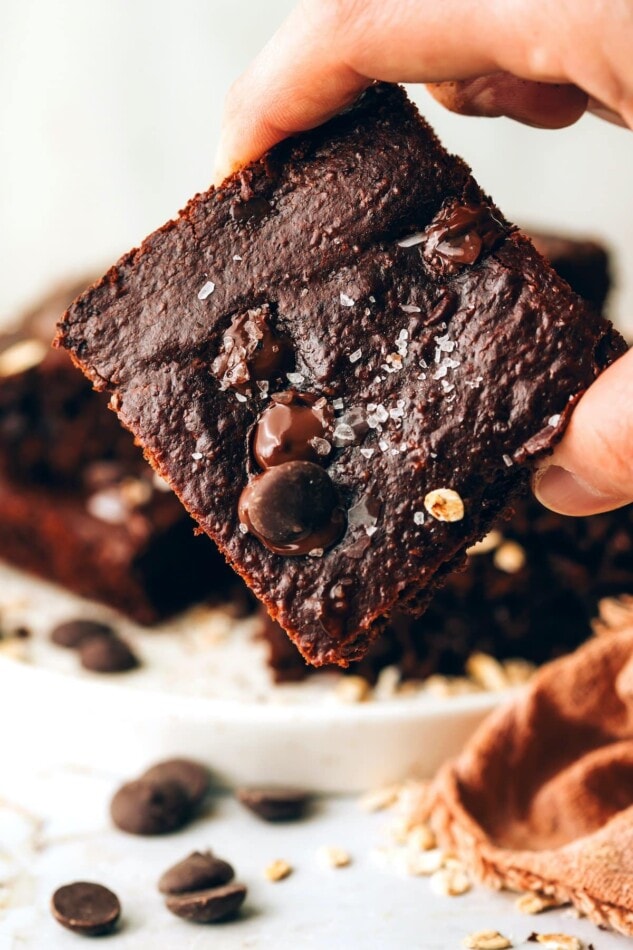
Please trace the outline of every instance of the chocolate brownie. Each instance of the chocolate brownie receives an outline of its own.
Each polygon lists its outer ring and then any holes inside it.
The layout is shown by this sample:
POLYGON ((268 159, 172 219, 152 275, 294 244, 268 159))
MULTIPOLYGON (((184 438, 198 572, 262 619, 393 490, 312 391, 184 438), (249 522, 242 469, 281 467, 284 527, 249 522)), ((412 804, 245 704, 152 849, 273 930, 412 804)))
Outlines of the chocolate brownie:
MULTIPOLYGON (((515 512, 508 524, 500 523, 484 545, 476 546, 477 553, 470 557, 463 572, 454 572, 437 592, 422 619, 394 612, 383 634, 372 645, 363 660, 351 664, 348 671, 374 682, 384 666, 396 666, 404 679, 422 679, 434 673, 460 676, 471 653, 485 650, 501 660, 520 656, 540 664, 578 647, 591 633, 591 623, 601 597, 633 592, 633 506, 584 519, 568 518, 546 510, 529 494, 514 501, 515 512)), ((607 250, 594 242, 542 232, 528 233, 545 257, 552 253, 551 263, 580 295, 599 286, 605 289, 590 302, 604 304, 609 288, 610 261, 607 250), (585 260, 585 269, 573 269, 568 262, 585 260)), ((281 627, 262 610, 259 634, 266 642, 269 664, 276 682, 299 681, 312 672, 281 627)))
POLYGON ((66 306, 90 281, 86 279, 58 285, 26 313, 13 330, 0 334, 0 471, 17 482, 43 486, 76 484, 81 481, 82 464, 96 459, 138 462, 139 452, 133 441, 112 415, 105 411, 104 400, 95 395, 83 376, 75 371, 66 353, 51 348, 56 322, 66 306))
POLYGON ((530 231, 529 236, 537 250, 550 261, 555 270, 576 292, 597 309, 603 310, 611 284, 611 277, 608 252, 602 244, 592 239, 584 239, 541 231, 530 231))
POLYGON ((194 537, 194 524, 173 494, 155 476, 130 435, 107 408, 107 398, 96 393, 63 350, 50 350, 57 318, 85 283, 61 285, 30 311, 15 329, 0 336, 0 557, 17 566, 61 584, 78 593, 107 603, 142 623, 154 623, 189 604, 213 594, 229 595, 240 583, 208 539, 194 537))
MULTIPOLYGON (((540 664, 574 649, 591 635, 591 620, 597 613, 597 602, 603 597, 633 592, 633 506, 610 513, 579 519, 562 517, 543 508, 532 496, 515 500, 516 512, 508 524, 499 524, 468 559, 466 570, 452 574, 443 588, 437 591, 425 614, 419 619, 394 611, 384 632, 371 646, 365 658, 349 666, 349 673, 361 675, 373 683, 384 666, 396 666, 404 679, 423 679, 432 674, 463 675, 467 659, 475 652, 484 651, 502 660, 519 657, 540 664)), ((266 642, 270 667, 276 682, 301 681, 311 670, 279 625, 262 612, 260 634, 266 642)))
POLYGON ((606 320, 586 307, 476 185, 465 163, 445 151, 399 87, 377 84, 351 109, 316 130, 280 145, 262 159, 191 202, 183 212, 132 251, 71 306, 60 327, 59 340, 98 388, 111 392, 111 404, 144 447, 147 456, 312 664, 347 663, 362 656, 394 607, 421 613, 431 594, 528 481, 532 466, 561 436, 575 401, 623 345, 606 320), (261 418, 279 406, 297 406, 320 417, 288 433, 288 421, 261 418), (273 464, 252 449, 259 425, 270 424, 276 445, 273 464))

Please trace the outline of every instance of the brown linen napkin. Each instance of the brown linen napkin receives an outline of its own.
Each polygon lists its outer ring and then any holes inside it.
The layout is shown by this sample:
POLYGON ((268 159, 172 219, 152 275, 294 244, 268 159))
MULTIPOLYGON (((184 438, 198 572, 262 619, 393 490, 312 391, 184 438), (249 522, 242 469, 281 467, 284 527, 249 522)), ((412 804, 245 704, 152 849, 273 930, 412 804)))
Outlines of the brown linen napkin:
POLYGON ((633 935, 633 606, 620 602, 611 610, 617 625, 604 619, 600 631, 623 628, 594 638, 571 655, 545 666, 515 701, 488 717, 457 759, 442 768, 425 797, 424 806, 442 849, 456 853, 478 879, 492 887, 535 892, 553 897, 560 903, 570 902, 596 923, 633 935))

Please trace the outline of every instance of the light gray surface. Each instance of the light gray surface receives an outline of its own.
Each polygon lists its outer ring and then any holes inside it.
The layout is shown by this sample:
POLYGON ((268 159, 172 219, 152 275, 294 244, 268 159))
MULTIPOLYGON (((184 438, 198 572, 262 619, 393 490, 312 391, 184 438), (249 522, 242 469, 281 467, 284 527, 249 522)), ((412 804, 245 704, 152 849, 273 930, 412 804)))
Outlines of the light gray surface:
POLYGON ((495 895, 477 887, 459 899, 432 895, 427 878, 401 877, 381 867, 373 851, 389 842, 387 813, 364 814, 353 799, 325 799, 318 803, 315 815, 304 822, 283 826, 265 825, 227 796, 213 801, 208 815, 183 832, 165 838, 137 839, 111 829, 107 815, 108 799, 122 777, 78 772, 60 767, 42 774, 7 774, 7 762, 3 762, 4 797, 0 805, 1 868, 3 880, 15 880, 2 888, 2 902, 10 904, 0 915, 0 950, 71 950, 81 945, 79 938, 62 930, 49 915, 48 904, 52 891, 61 884, 83 879, 100 881, 117 891, 125 910, 122 930, 106 942, 111 950, 196 950, 206 946, 232 950, 409 950, 448 950, 461 947, 464 935, 475 930, 496 928, 512 939, 516 947, 533 946, 522 942, 532 931, 572 933, 593 944, 596 950, 622 950, 631 944, 625 938, 609 935, 561 911, 528 918, 514 909, 512 895, 495 895), (222 925, 199 927, 179 921, 166 911, 154 884, 164 869, 192 850, 211 847, 234 864, 239 878, 250 887, 243 919, 222 925), (321 867, 315 855, 322 845, 337 845, 352 854, 352 866, 336 870, 321 867), (284 858, 296 868, 291 877, 274 885, 263 878, 263 868, 274 858, 284 858))

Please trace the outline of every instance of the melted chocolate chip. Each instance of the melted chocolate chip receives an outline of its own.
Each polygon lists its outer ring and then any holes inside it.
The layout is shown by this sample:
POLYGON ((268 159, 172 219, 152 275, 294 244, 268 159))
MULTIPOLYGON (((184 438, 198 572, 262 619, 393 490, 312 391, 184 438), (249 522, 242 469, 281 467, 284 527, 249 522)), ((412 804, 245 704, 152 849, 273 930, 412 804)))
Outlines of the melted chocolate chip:
POLYGON ((297 556, 328 548, 341 538, 346 524, 345 516, 339 505, 336 491, 328 474, 316 464, 306 461, 291 461, 270 468, 251 480, 242 493, 239 504, 239 517, 242 524, 274 553, 297 556))
POLYGON ((347 618, 350 610, 350 593, 354 585, 353 579, 344 576, 340 581, 332 585, 327 594, 323 597, 319 606, 319 620, 324 629, 330 636, 339 637, 343 635, 346 629, 347 618))
POLYGON ((507 230, 487 205, 467 200, 460 202, 454 199, 442 208, 425 232, 423 256, 427 263, 436 271, 444 275, 456 273, 459 268, 476 263, 484 251, 490 251, 504 236, 507 230))
POLYGON ((323 461, 331 452, 331 444, 327 439, 333 415, 324 400, 312 395, 289 391, 273 395, 271 405, 262 413, 253 434, 253 453, 258 464, 265 469, 290 461, 303 460, 318 463, 323 461))
POLYGON ((258 308, 236 315, 224 335, 221 351, 212 364, 211 371, 220 381, 222 389, 234 389, 241 392, 247 391, 251 382, 255 380, 268 380, 277 376, 287 361, 290 347, 287 340, 275 333, 270 326, 270 309, 267 304, 258 308))

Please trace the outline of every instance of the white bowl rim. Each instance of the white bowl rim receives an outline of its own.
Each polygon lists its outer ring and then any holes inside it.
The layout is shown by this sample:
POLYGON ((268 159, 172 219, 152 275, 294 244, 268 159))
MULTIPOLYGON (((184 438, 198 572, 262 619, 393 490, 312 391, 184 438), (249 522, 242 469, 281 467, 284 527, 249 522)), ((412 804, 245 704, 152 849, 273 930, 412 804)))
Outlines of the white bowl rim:
POLYGON ((286 726, 327 725, 343 720, 347 723, 372 721, 389 722, 418 718, 422 721, 437 719, 449 720, 471 713, 492 710, 515 695, 518 688, 512 687, 502 691, 488 691, 445 697, 425 697, 421 699, 403 697, 380 701, 351 703, 259 702, 200 696, 188 696, 181 693, 161 691, 155 688, 128 688, 121 682, 106 682, 102 679, 73 675, 0 655, 0 675, 5 693, 7 677, 12 688, 36 689, 73 691, 91 704, 106 702, 117 708, 134 703, 136 715, 181 715, 187 718, 216 720, 239 723, 252 722, 278 723, 286 726))

